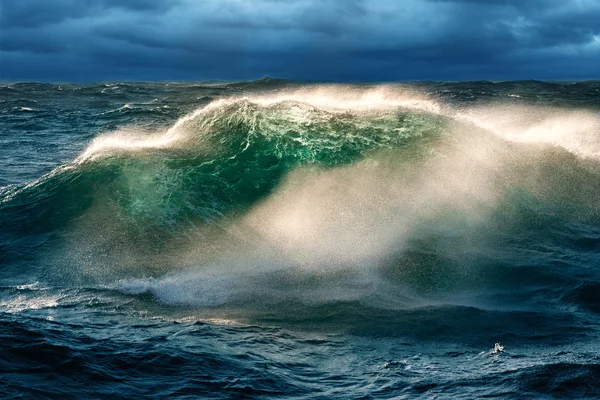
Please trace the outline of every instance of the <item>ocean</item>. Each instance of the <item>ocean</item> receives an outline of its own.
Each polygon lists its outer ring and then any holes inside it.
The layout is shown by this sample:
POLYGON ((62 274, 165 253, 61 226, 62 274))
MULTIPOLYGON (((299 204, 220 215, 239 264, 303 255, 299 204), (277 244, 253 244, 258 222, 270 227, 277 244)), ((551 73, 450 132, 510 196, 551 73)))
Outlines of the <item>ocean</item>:
POLYGON ((47 83, 0 84, 0 397, 8 399, 223 398, 345 399, 600 398, 600 82, 426 82, 387 84, 340 84, 300 83, 266 78, 248 82, 51 84, 47 83))

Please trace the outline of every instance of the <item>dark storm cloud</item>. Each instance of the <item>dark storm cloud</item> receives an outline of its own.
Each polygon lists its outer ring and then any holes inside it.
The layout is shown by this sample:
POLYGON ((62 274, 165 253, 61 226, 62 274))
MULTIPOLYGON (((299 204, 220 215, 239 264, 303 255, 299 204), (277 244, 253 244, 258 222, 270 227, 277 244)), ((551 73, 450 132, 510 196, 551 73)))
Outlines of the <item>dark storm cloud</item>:
POLYGON ((300 79, 331 80, 472 79, 565 79, 598 78, 600 59, 600 2, 595 0, 332 0, 253 0, 156 0, 3 0, 0 12, 0 79, 7 80, 204 79, 248 79, 268 75, 300 79))
POLYGON ((136 11, 159 12, 164 11, 177 4, 178 0, 159 1, 137 0, 53 0, 49 1, 39 0, 3 0, 1 17, 3 29, 15 26, 21 26, 33 28, 48 24, 56 23, 73 18, 93 17, 109 9, 119 9, 136 11))

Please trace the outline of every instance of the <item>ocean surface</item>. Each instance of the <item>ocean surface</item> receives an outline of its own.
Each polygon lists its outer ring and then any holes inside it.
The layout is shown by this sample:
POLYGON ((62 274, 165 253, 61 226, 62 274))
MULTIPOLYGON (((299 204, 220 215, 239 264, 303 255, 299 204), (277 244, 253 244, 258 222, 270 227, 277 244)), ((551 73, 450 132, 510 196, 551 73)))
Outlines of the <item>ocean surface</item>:
POLYGON ((0 397, 4 399, 225 398, 345 399, 600 398, 600 82, 550 83, 532 82, 409 83, 376 85, 306 84, 264 79, 238 83, 128 83, 74 84, 18 83, 0 85, 0 397))

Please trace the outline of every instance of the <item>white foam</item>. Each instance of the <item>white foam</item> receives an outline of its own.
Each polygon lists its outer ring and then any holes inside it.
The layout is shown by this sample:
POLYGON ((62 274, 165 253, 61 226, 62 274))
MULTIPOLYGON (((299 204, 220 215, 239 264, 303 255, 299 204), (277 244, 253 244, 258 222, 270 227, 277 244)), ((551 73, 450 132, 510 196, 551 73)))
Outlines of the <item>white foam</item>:
POLYGON ((150 149, 158 149, 168 147, 178 140, 178 136, 170 134, 160 134, 148 135, 130 131, 121 131, 110 134, 101 136, 94 139, 81 156, 75 161, 80 163, 91 159, 106 152, 115 151, 128 151, 132 152, 150 149))
POLYGON ((594 112, 582 110, 565 110, 557 108, 541 107, 523 105, 515 106, 497 104, 484 107, 476 107, 454 114, 457 120, 471 123, 492 133, 508 141, 526 143, 540 143, 561 147, 570 152, 584 158, 600 158, 600 117, 594 112))
POLYGON ((29 310, 35 310, 47 308, 53 308, 58 306, 60 301, 64 297, 58 293, 54 295, 48 295, 31 297, 27 295, 18 295, 9 297, 4 299, 0 299, 0 311, 11 313, 17 313, 29 310))
POLYGON ((114 285, 115 289, 128 294, 138 294, 149 293, 155 296, 159 301, 170 304, 187 304, 201 306, 215 306, 223 304, 227 302, 232 294, 237 292, 231 289, 233 276, 221 275, 214 275, 206 274, 201 271, 193 270, 187 270, 174 274, 168 275, 159 279, 152 278, 148 278, 125 280, 118 282, 114 285))
POLYGON ((499 343, 495 343, 494 348, 492 352, 493 354, 497 354, 503 352, 505 347, 499 343))

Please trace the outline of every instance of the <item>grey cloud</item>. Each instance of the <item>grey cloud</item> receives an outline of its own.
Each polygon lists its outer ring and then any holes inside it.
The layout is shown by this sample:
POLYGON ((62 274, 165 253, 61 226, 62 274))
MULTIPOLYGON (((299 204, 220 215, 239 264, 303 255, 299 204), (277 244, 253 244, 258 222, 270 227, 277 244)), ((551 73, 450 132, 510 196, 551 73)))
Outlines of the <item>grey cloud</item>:
POLYGON ((300 0, 296 1, 176 0, 149 1, 143 0, 4 0, 0 16, 0 79, 89 80, 116 79, 241 79, 272 75, 297 79, 336 80, 461 79, 508 79, 519 78, 560 79, 572 77, 599 77, 593 66, 600 64, 600 3, 593 0, 433 0, 300 0))
POLYGON ((120 9, 141 12, 163 12, 180 4, 179 0, 148 1, 144 0, 50 0, 3 0, 0 16, 0 26, 4 28, 17 27, 25 27, 34 28, 50 24, 59 23, 68 19, 87 17, 94 17, 110 9, 120 9))

